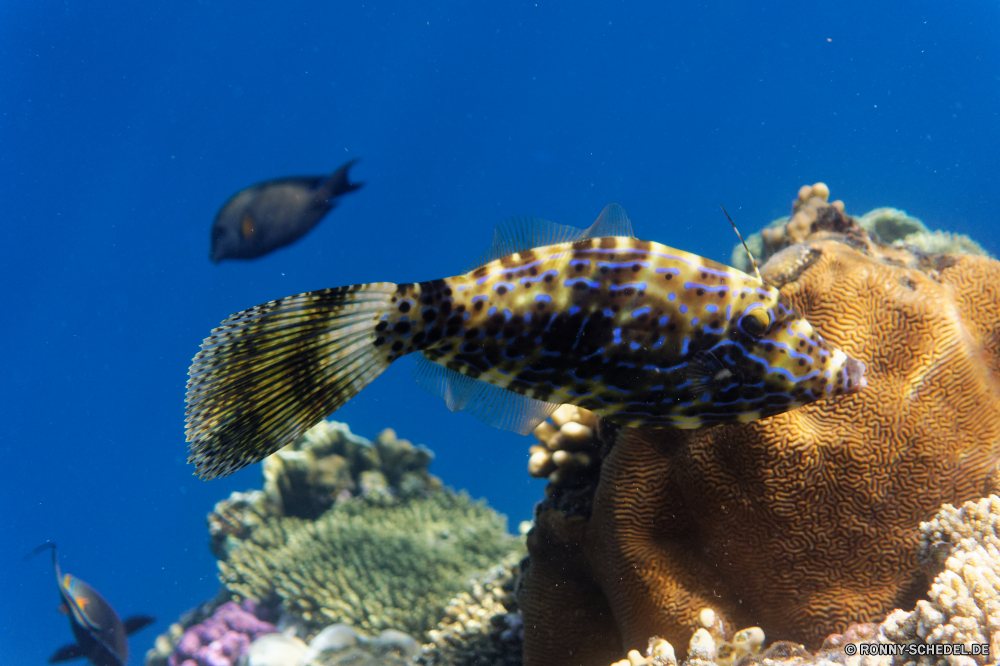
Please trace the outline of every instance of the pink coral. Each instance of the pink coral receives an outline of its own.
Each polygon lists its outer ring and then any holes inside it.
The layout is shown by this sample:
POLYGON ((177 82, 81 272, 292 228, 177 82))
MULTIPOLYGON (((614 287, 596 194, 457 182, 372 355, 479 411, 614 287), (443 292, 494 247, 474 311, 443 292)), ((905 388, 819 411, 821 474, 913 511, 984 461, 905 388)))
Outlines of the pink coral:
POLYGON ((261 635, 277 632, 274 625, 260 619, 256 615, 256 604, 246 599, 242 604, 228 602, 218 607, 212 615, 201 623, 193 626, 186 630, 168 660, 169 666, 234 666, 247 651, 251 642, 261 635))

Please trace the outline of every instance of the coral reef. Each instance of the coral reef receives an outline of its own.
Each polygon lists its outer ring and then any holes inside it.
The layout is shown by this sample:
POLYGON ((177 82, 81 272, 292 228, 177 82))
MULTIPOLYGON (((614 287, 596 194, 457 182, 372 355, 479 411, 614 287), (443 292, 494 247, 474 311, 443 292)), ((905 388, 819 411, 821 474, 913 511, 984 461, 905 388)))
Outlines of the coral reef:
MULTIPOLYGON (((873 210, 855 219, 857 226, 876 240, 902 249, 907 248, 927 254, 972 254, 990 256, 979 244, 967 236, 944 231, 928 229, 921 220, 908 215, 905 211, 889 207, 881 207, 873 210)), ((763 263, 783 247, 802 241, 818 230, 816 224, 818 211, 825 207, 829 192, 828 187, 821 182, 811 186, 803 186, 793 204, 793 216, 776 219, 761 231, 746 237, 747 245, 758 261, 763 263)), ((751 271, 750 263, 742 244, 736 243, 732 249, 731 265, 745 271, 751 271)), ((829 204, 843 214, 845 206, 841 200, 829 204)))
POLYGON ((609 664, 658 635, 674 645, 685 645, 704 606, 714 607, 726 626, 759 626, 772 637, 819 648, 826 636, 855 622, 878 621, 894 608, 910 608, 928 584, 918 565, 918 526, 942 505, 981 497, 997 489, 996 465, 1000 446, 1000 262, 976 255, 929 255, 911 247, 882 244, 843 212, 842 203, 828 204, 825 186, 802 189, 789 222, 763 237, 774 256, 761 271, 831 344, 868 364, 868 389, 744 425, 726 425, 695 431, 597 428, 606 448, 589 515, 565 513, 548 498, 539 505, 528 540, 529 558, 518 599, 526 627, 525 664, 609 664))
POLYGON ((594 413, 573 405, 561 405, 550 417, 535 428, 534 434, 539 443, 529 449, 528 472, 534 478, 546 478, 550 482, 545 491, 547 498, 566 514, 580 514, 589 517, 591 500, 599 478, 601 461, 606 453, 598 435, 598 418, 594 413))
POLYGON ((440 481, 426 470, 434 456, 429 449, 398 439, 391 429, 383 430, 372 443, 352 433, 346 424, 322 420, 294 443, 264 459, 264 492, 282 515, 304 518, 316 518, 329 508, 339 496, 386 494, 403 499, 422 494, 429 489, 441 487, 440 481))
POLYGON ((264 489, 232 494, 229 498, 218 503, 208 517, 211 550, 218 559, 225 559, 230 548, 248 537, 251 532, 269 518, 282 516, 315 519, 340 500, 363 497, 374 502, 404 500, 443 488, 441 481, 427 471, 434 454, 428 449, 397 438, 393 430, 385 429, 372 442, 351 433, 346 424, 322 420, 292 444, 267 457, 263 462, 264 489))
MULTIPOLYGON (((900 643, 916 643, 989 644, 991 656, 948 658, 957 666, 964 659, 982 664, 995 660, 1000 651, 1000 497, 992 495, 977 502, 966 502, 959 510, 950 504, 944 506, 933 519, 921 525, 920 560, 934 578, 927 600, 919 600, 913 612, 893 611, 882 625, 883 634, 890 640, 900 643)), ((930 664, 936 661, 933 657, 920 657, 917 663, 930 664)))
POLYGON ((396 628, 419 635, 433 626, 442 615, 446 601, 465 586, 474 573, 485 570, 511 552, 520 552, 520 541, 506 533, 504 518, 482 503, 474 502, 467 496, 443 489, 393 504, 374 503, 364 498, 338 502, 316 521, 285 517, 270 517, 244 540, 232 543, 225 560, 219 560, 220 580, 235 595, 268 603, 279 601, 283 610, 301 619, 310 632, 334 622, 345 622, 369 632, 396 628))
POLYGON ((515 558, 509 556, 504 563, 496 566, 480 581, 476 581, 470 590, 461 592, 446 605, 444 618, 428 633, 430 643, 424 645, 417 663, 423 666, 521 666, 524 629, 513 593, 518 570, 515 558))
POLYGON ((857 219, 857 223, 864 229, 875 234, 883 242, 898 247, 910 246, 926 254, 974 254, 984 256, 990 256, 983 247, 967 236, 944 231, 928 229, 919 219, 909 216, 905 211, 889 207, 875 209, 857 219))
POLYGON ((414 638, 402 632, 394 630, 386 630, 373 638, 345 624, 336 624, 327 627, 312 640, 301 660, 302 666, 410 666, 420 651, 420 645, 414 638))
POLYGON ((180 638, 167 660, 168 666, 235 666, 247 652, 252 641, 263 635, 276 632, 274 625, 260 619, 255 615, 256 605, 250 601, 245 601, 241 604, 227 602, 218 607, 210 617, 186 630, 180 638))

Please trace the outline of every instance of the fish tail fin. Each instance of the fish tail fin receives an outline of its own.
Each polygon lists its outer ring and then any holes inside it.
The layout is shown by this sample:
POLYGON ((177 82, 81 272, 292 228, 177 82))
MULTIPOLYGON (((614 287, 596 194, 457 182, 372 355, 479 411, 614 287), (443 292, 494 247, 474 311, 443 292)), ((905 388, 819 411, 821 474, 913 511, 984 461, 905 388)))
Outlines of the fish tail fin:
POLYGON ((317 422, 340 407, 386 369, 391 361, 388 345, 382 345, 377 327, 389 309, 398 285, 391 283, 371 283, 314 291, 272 301, 232 315, 206 338, 190 366, 187 387, 186 435, 189 446, 189 462, 194 462, 197 474, 206 480, 226 475, 258 461, 296 439, 317 422))
POLYGON ((322 183, 318 192, 318 197, 326 201, 354 191, 364 186, 365 182, 349 182, 348 177, 349 170, 360 158, 355 158, 342 165, 326 180, 322 183))

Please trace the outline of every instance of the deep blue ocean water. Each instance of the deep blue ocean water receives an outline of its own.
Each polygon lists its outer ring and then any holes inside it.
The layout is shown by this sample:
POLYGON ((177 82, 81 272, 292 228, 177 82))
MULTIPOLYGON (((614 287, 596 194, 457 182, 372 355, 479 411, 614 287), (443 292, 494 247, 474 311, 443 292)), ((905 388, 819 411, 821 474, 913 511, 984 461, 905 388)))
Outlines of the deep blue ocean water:
MULTIPOLYGON (((210 329, 232 312, 281 296, 318 288, 370 281, 416 281, 458 274, 483 252, 499 219, 522 213, 586 227, 611 200, 626 207, 638 235, 727 262, 735 239, 717 204, 724 204, 747 234, 788 211, 799 186, 822 179, 853 214, 883 205, 901 206, 933 227, 970 234, 997 255, 1000 170, 1000 9, 996 2, 940 3, 536 2, 336 3, 179 2, 150 4, 42 0, 0 4, 0 284, 4 300, 0 324, 0 664, 40 664, 70 637, 46 557, 22 563, 21 556, 48 538, 59 544, 63 567, 93 585, 124 615, 145 611, 161 619, 132 640, 132 664, 138 664, 156 636, 183 611, 216 594, 215 560, 208 551, 205 514, 232 491, 261 487, 259 465, 210 483, 191 476, 182 429, 187 365, 210 329), (254 262, 209 263, 209 229, 216 210, 236 189, 276 176, 326 173, 352 157, 362 157, 352 175, 367 182, 302 241, 254 262)), ((386 427, 437 452, 431 471, 509 515, 511 527, 528 518, 545 485, 526 475, 528 438, 492 429, 421 391, 409 378, 412 362, 399 362, 333 417, 369 439, 386 427)))

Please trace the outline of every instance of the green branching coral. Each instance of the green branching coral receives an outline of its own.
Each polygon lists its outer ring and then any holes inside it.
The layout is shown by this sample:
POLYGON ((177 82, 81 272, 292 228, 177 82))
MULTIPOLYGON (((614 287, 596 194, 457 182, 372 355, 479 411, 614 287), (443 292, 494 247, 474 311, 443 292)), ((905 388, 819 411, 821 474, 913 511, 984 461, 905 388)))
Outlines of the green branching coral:
POLYGON ((406 499, 362 497, 340 501, 316 520, 273 516, 266 519, 243 540, 231 540, 227 558, 219 561, 220 579, 233 594, 266 603, 280 601, 285 610, 302 619, 311 633, 331 623, 344 622, 370 633, 393 628, 419 636, 439 622, 449 599, 468 585, 469 579, 512 553, 522 551, 521 540, 507 534, 505 519, 483 503, 445 489, 434 489, 423 496, 406 499))

